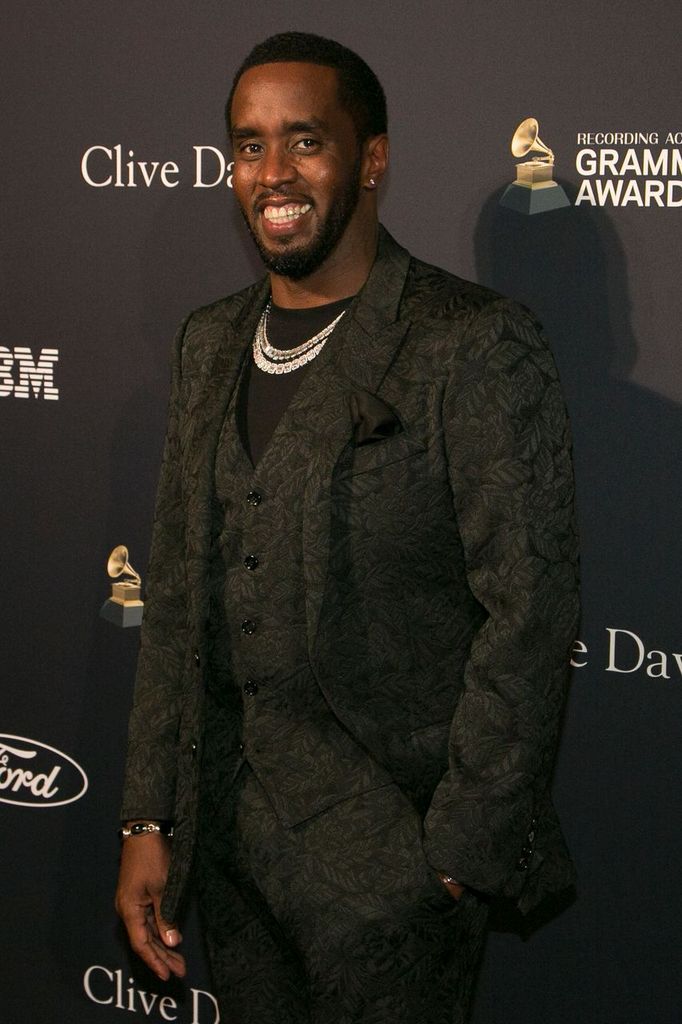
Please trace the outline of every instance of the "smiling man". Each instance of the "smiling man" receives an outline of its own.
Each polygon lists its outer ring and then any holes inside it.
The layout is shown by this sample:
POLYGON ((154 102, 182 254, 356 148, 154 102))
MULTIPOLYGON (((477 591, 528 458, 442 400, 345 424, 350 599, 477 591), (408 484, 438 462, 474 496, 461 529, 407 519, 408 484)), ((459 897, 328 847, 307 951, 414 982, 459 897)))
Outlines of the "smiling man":
MULTIPOLYGON (((372 262, 376 244, 376 222, 362 214, 366 204, 359 205, 363 172, 368 186, 372 170, 377 177, 386 168, 387 142, 385 131, 370 131, 375 143, 363 154, 351 114, 338 103, 337 71, 328 67, 289 61, 246 69, 229 104, 234 119, 230 132, 235 158, 234 189, 247 224, 267 268, 283 282, 308 279, 331 259, 328 271, 329 285, 335 292, 346 283, 337 279, 344 263, 355 264, 359 250, 372 262), (314 116, 310 104, 313 95, 316 99, 314 116)), ((351 274, 351 286, 359 287, 365 279, 351 274)), ((308 287, 295 290, 299 297, 308 287)), ((374 128, 384 125, 380 119, 374 128)))
POLYGON ((117 903, 135 950, 161 979, 186 972, 175 915, 193 870, 216 990, 226 1024, 451 1024, 466 1021, 491 897, 510 897, 524 913, 574 878, 548 790, 577 614, 576 555, 568 429, 554 365, 533 314, 506 299, 412 258, 377 222, 377 194, 389 160, 385 98, 376 76, 358 56, 332 40, 290 32, 257 45, 237 72, 227 106, 235 197, 269 274, 259 283, 188 316, 176 339, 168 432, 159 489, 126 774, 122 860, 117 903))

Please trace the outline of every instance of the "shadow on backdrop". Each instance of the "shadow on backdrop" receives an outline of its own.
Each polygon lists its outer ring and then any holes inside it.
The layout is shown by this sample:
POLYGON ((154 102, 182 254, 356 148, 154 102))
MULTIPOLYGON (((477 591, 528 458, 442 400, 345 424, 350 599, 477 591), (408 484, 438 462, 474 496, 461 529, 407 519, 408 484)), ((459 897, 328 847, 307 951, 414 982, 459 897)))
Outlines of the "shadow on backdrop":
MULTIPOLYGON (((582 550, 585 620, 603 621, 604 612, 652 630, 651 647, 674 641, 672 618, 667 625, 659 611, 675 607, 678 583, 669 566, 681 564, 680 509, 682 482, 674 455, 682 446, 682 410, 675 402, 628 380, 637 356, 637 343, 631 325, 626 256, 611 218, 601 209, 581 205, 528 217, 499 206, 501 190, 490 197, 482 208, 475 234, 477 280, 528 305, 543 323, 557 362, 572 423, 582 550)), ((569 182, 561 181, 572 203, 577 191, 569 182)))

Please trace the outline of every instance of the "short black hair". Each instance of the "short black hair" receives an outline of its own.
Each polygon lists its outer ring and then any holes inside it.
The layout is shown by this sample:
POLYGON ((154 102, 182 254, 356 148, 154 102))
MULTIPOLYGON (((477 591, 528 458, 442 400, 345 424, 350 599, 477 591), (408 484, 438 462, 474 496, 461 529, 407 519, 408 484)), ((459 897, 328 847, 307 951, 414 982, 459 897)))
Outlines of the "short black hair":
POLYGON ((226 105, 225 113, 228 135, 231 131, 231 108, 236 87, 242 75, 250 68, 270 63, 285 62, 304 62, 333 68, 337 71, 339 100, 352 117, 360 144, 371 136, 385 133, 387 129, 387 111, 384 91, 376 75, 362 58, 350 49, 335 41, 315 34, 300 32, 285 32, 270 37, 254 47, 237 70, 226 105))

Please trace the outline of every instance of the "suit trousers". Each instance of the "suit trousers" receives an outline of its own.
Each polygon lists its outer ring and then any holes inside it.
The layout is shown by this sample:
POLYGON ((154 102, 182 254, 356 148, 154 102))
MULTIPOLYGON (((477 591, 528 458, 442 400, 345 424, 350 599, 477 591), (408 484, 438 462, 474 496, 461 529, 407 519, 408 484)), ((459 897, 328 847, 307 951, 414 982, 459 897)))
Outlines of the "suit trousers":
POLYGON ((202 792, 196 868, 199 904, 214 985, 223 1024, 465 1024, 482 949, 487 916, 487 905, 470 892, 454 901, 422 855, 420 815, 393 782, 348 798, 290 829, 282 826, 253 770, 245 762, 228 792, 216 799, 209 784, 202 792))

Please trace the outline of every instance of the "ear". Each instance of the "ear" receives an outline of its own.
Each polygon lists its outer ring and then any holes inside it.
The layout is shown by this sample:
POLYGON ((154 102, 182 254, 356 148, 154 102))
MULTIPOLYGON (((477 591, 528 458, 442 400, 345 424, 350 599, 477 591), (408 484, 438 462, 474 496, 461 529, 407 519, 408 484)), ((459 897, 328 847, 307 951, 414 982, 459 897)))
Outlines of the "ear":
POLYGON ((387 169, 389 156, 389 142, 387 134, 380 134, 367 139, 363 146, 364 150, 361 181, 364 188, 371 191, 375 189, 385 174, 387 169))

